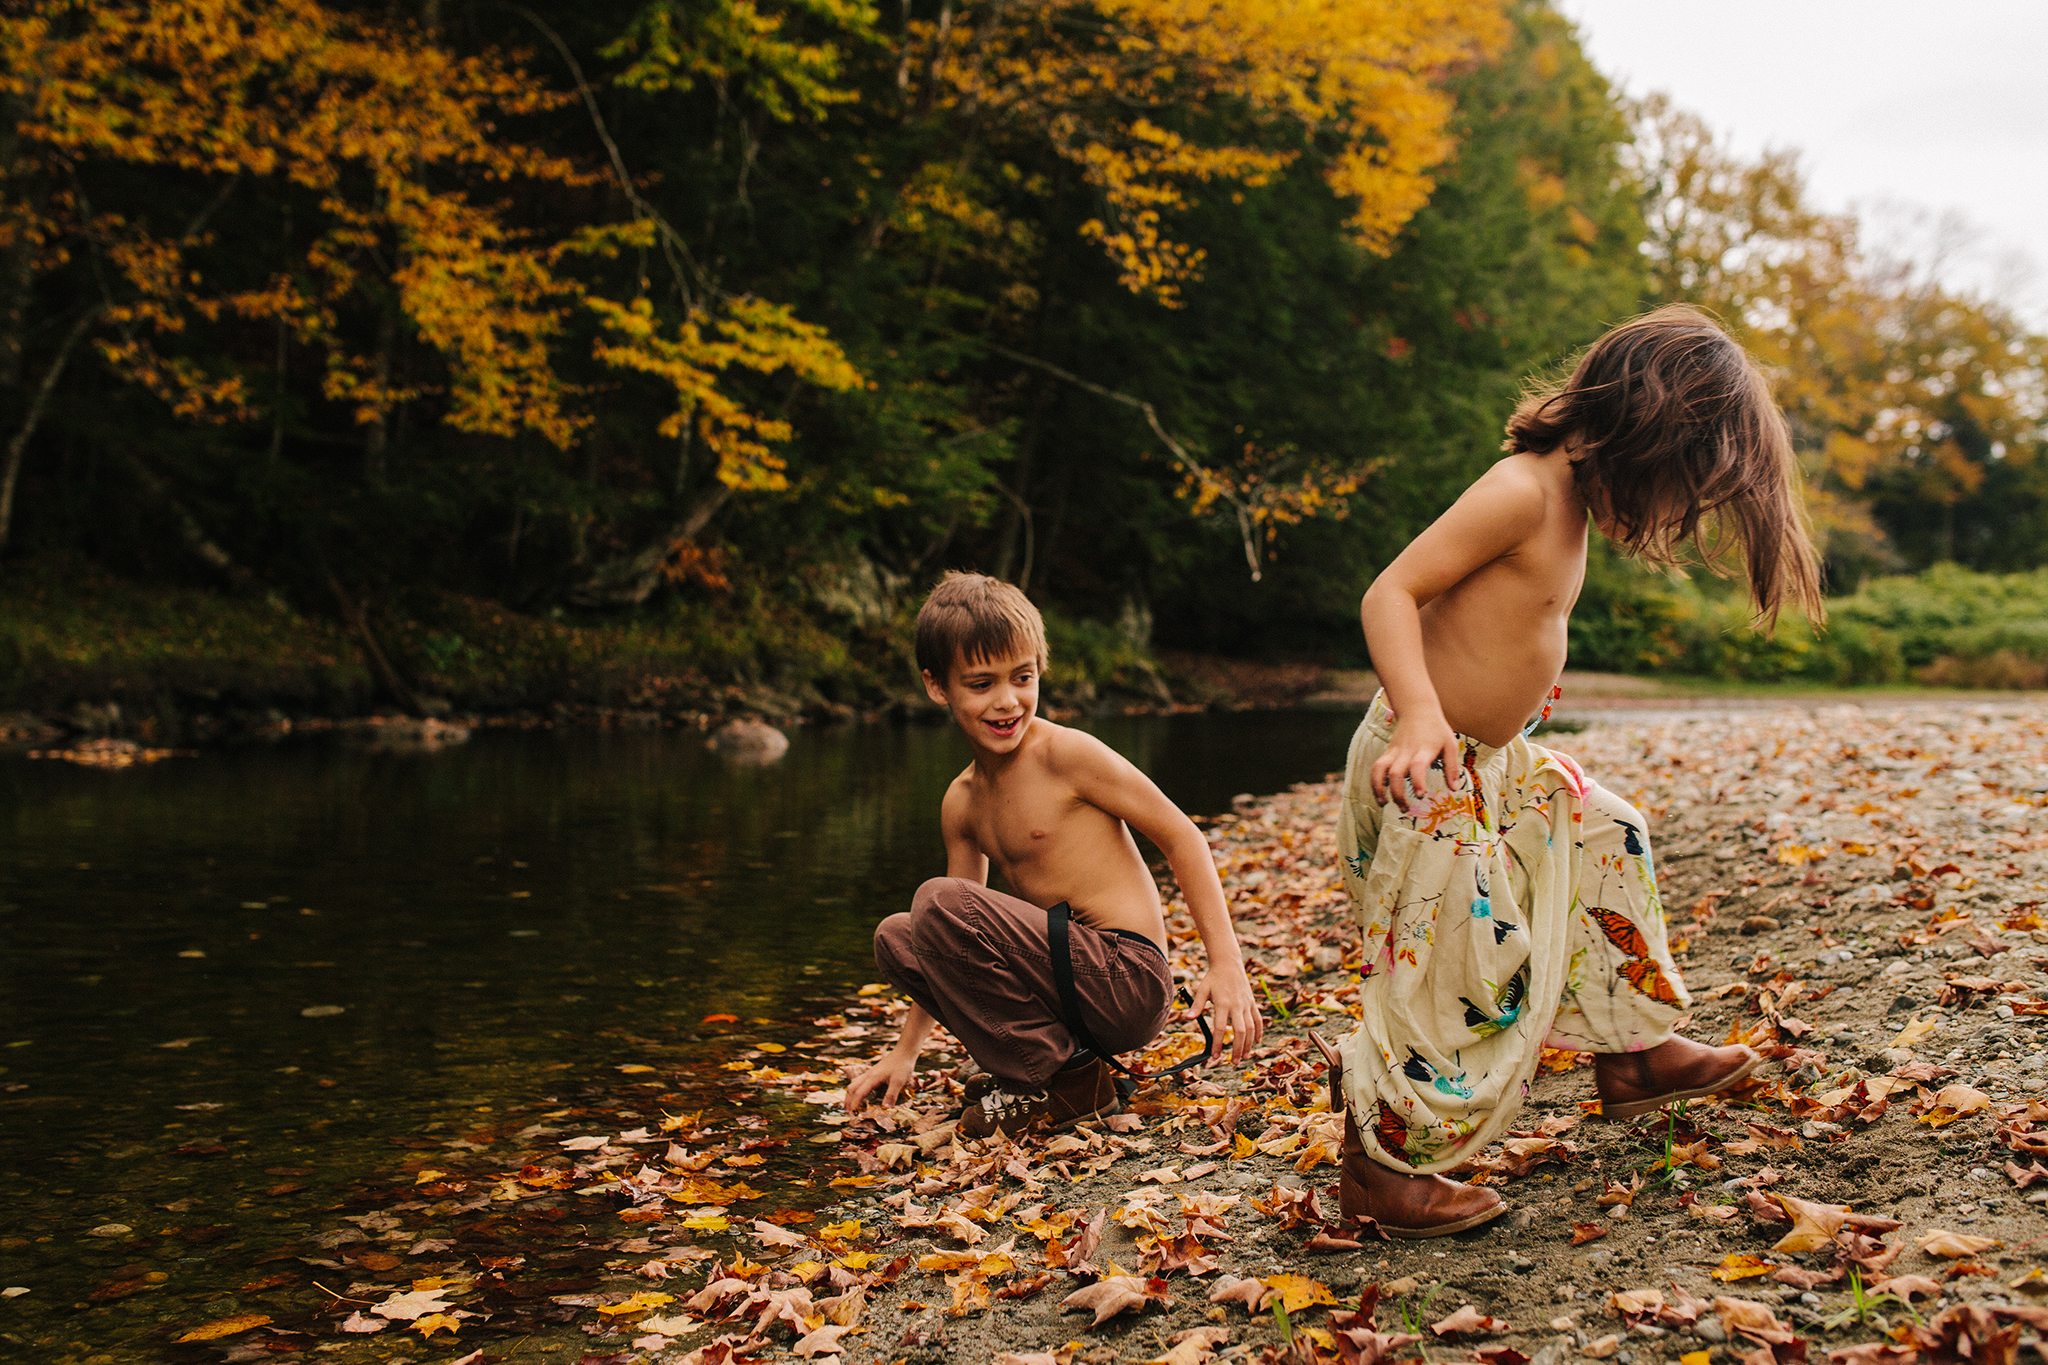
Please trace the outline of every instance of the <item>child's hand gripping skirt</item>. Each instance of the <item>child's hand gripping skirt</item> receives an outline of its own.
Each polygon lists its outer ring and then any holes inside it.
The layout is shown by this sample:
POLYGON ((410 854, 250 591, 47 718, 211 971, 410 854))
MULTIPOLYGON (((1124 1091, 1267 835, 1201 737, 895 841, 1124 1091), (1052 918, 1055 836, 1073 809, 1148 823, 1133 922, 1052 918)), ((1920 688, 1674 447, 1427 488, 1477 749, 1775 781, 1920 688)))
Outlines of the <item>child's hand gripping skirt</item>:
POLYGON ((1504 1131, 1525 1099, 1544 1045, 1600 1052, 1635 1051, 1662 1043, 1689 1000, 1669 953, 1644 821, 1628 804, 1587 780, 1572 758, 1517 737, 1500 749, 1465 738, 1459 787, 1448 790, 1438 772, 1413 812, 1374 800, 1370 769, 1390 738, 1393 718, 1383 695, 1377 696, 1351 743, 1337 834, 1344 876, 1365 936, 1361 1025, 1341 1046, 1346 1095, 1369 1154, 1383 1165, 1416 1172, 1444 1171, 1476 1156, 1504 1131))

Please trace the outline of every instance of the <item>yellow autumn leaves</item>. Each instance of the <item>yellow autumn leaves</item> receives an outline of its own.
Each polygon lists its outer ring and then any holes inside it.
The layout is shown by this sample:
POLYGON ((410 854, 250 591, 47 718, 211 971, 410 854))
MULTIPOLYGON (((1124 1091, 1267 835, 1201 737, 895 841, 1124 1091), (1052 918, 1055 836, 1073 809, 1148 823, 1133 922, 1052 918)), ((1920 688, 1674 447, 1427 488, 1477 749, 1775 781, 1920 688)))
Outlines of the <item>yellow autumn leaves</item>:
POLYGON ((944 21, 913 23, 904 71, 925 73, 928 98, 961 116, 1025 128, 1045 141, 1101 193, 1104 211, 1079 229, 1111 256, 1126 287, 1172 304, 1181 284, 1199 273, 1204 251, 1174 236, 1166 216, 1191 204, 1198 187, 1218 182, 1257 186, 1283 173, 1310 139, 1327 139, 1335 148, 1322 165, 1322 178, 1350 209, 1346 225, 1359 246, 1386 255, 1400 229, 1429 198, 1433 172, 1454 150, 1448 126, 1453 104, 1434 79, 1495 50, 1507 37, 1499 4, 1441 0, 1317 3, 1312 0, 1111 0, 1094 6, 1095 23, 1066 23, 1067 5, 1041 0, 1025 4, 965 4, 949 10, 944 21), (1210 105, 1249 113, 1259 140, 1206 142, 1169 126, 1210 105))

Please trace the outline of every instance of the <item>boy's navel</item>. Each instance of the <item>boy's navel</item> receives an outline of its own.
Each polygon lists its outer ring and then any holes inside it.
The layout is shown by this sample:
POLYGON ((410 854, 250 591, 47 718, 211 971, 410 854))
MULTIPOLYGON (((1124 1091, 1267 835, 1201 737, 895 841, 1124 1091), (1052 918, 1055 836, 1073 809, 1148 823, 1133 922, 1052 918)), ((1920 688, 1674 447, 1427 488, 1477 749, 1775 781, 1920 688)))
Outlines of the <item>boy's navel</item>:
POLYGON ((1031 837, 1034 839, 1041 839, 1046 837, 1046 831, 1042 830, 1031 830, 1031 837))

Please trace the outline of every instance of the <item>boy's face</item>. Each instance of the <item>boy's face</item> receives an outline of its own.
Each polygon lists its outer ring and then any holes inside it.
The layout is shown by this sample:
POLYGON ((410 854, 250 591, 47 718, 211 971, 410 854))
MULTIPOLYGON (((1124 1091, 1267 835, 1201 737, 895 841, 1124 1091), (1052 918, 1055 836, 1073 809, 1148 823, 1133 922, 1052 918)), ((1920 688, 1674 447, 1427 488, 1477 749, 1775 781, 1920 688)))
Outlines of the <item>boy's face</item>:
POLYGON ((1041 670, 1037 658, 1029 653, 982 660, 956 659, 943 681, 927 671, 922 674, 928 695, 936 703, 947 706, 975 748, 1002 754, 1016 749, 1036 711, 1041 670))

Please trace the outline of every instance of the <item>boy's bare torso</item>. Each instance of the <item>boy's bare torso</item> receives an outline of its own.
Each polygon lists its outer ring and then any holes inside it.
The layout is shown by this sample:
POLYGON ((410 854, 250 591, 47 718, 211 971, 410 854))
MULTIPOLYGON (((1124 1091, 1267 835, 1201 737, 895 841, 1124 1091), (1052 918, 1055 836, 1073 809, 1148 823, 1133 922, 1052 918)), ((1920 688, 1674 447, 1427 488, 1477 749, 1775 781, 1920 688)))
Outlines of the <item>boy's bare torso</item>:
POLYGON ((1564 667, 1567 649, 1567 620, 1584 582, 1587 545, 1587 512, 1573 485, 1564 450, 1542 456, 1519 454, 1500 460, 1478 483, 1513 479, 1527 504, 1542 508, 1511 551, 1486 563, 1420 609, 1425 662, 1447 723, 1460 733, 1492 745, 1506 744, 1538 713, 1564 667))
POLYGON ((1158 887, 1125 823, 1082 798, 1071 781, 1061 775, 1061 750, 1098 741, 1040 718, 1033 718, 1021 744, 997 764, 971 765, 949 785, 941 815, 950 835, 957 831, 973 841, 1003 876, 1014 894, 1045 909, 1065 900, 1079 919, 1097 929, 1115 929, 1139 934, 1164 947, 1165 937, 1158 887))

